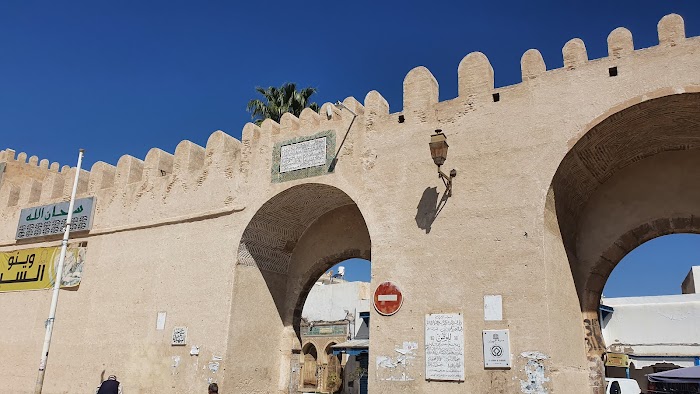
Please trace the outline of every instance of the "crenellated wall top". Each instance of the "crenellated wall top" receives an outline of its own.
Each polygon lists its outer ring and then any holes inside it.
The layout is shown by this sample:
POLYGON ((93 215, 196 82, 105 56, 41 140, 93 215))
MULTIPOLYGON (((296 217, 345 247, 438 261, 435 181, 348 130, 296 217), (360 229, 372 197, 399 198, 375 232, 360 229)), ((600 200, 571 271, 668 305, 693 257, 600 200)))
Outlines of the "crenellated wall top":
MULTIPOLYGON (((284 113, 279 123, 268 119, 259 126, 249 123, 243 127, 241 141, 221 131, 212 132, 204 148, 187 140, 180 142, 172 154, 153 147, 144 158, 122 156, 115 165, 97 161, 89 171, 83 172, 78 190, 79 195, 100 195, 98 207, 120 205, 126 218, 130 208, 139 215, 157 217, 163 212, 173 212, 173 206, 179 204, 172 194, 186 195, 184 202, 196 195, 210 207, 243 207, 240 194, 260 179, 269 180, 271 148, 280 142, 329 130, 337 132, 339 149, 344 149, 340 141, 351 128, 355 136, 395 127, 396 119, 405 114, 408 122, 426 123, 436 121, 436 108, 446 103, 439 101, 439 84, 428 69, 422 66, 412 69, 405 77, 403 83, 403 111, 391 114, 387 100, 377 91, 370 91, 361 103, 352 97, 346 98, 340 106, 324 102, 318 113, 307 108, 298 117, 284 113), (220 185, 223 180, 232 180, 219 194, 205 191, 207 183, 220 185), (147 211, 139 212, 139 198, 159 202, 162 206, 154 208, 151 202, 147 211)), ((562 50, 563 68, 548 71, 540 52, 535 49, 526 50, 521 59, 522 83, 502 88, 494 87, 494 71, 487 57, 482 52, 473 52, 464 57, 458 65, 458 96, 451 105, 473 105, 503 99, 497 94, 525 89, 546 88, 548 74, 577 80, 590 64, 606 59, 613 64, 645 51, 668 51, 663 55, 672 57, 686 45, 697 45, 698 38, 686 39, 683 18, 672 13, 662 18, 657 25, 659 44, 655 47, 635 50, 632 35, 626 28, 616 28, 607 36, 608 58, 589 60, 584 41, 577 38, 567 41, 562 50)), ((0 187, 0 212, 7 218, 20 207, 52 202, 68 198, 76 169, 23 153, 18 154, 12 149, 0 150, 0 161, 12 168, 13 175, 7 171, 0 187)), ((177 209, 188 210, 184 205, 177 209)))

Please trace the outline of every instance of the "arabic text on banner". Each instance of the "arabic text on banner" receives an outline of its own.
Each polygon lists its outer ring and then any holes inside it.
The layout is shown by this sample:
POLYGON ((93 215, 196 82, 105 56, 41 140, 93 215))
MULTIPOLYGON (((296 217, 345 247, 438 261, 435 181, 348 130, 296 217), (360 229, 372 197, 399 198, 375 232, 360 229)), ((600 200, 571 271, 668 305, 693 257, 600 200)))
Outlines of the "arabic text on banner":
MULTIPOLYGON (((0 253, 0 292, 47 289, 53 288, 56 269, 59 261, 61 246, 57 247, 35 248, 0 253)), ((63 272, 62 288, 76 287, 80 284, 86 251, 86 247, 81 247, 69 245, 66 253, 63 272)))

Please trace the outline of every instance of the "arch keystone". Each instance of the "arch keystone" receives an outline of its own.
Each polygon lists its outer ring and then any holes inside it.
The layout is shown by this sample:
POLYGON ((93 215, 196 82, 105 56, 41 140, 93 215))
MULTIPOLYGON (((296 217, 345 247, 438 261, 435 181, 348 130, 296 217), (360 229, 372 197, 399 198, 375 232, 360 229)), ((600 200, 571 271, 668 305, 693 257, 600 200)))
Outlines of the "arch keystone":
POLYGON ((659 44, 674 46, 680 42, 684 41, 686 37, 685 33, 684 20, 679 14, 670 14, 663 17, 658 23, 657 28, 659 40, 659 44))
POLYGON ((418 112, 426 112, 439 102, 439 89, 438 82, 426 67, 420 66, 411 70, 406 76, 403 83, 403 113, 418 112))
POLYGON ((533 79, 547 71, 546 70, 546 66, 542 56, 540 52, 536 49, 529 49, 522 55, 521 60, 521 73, 523 81, 533 79))
POLYGON ((564 67, 570 70, 572 70, 584 64, 588 61, 588 57, 585 45, 583 41, 578 38, 574 38, 566 43, 562 50, 564 63, 564 67))
POLYGON ((608 56, 615 58, 619 58, 634 51, 633 37, 631 32, 627 29, 622 27, 618 27, 609 34, 607 39, 608 47, 608 56))
POLYGON ((471 95, 480 95, 487 94, 494 89, 494 71, 487 57, 482 52, 472 52, 462 59, 458 67, 458 96, 463 97, 471 95))

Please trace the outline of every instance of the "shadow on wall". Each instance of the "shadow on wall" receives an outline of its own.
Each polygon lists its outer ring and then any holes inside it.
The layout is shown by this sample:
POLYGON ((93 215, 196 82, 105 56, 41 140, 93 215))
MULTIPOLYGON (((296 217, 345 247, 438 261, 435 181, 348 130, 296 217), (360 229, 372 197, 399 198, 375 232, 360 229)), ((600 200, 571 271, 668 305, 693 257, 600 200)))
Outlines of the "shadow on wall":
POLYGON ((437 187, 427 187, 424 191, 417 207, 417 213, 415 218, 417 226, 421 229, 425 231, 426 234, 430 233, 432 224, 446 204, 449 197, 445 192, 442 197, 438 202, 439 193, 437 191, 437 187))

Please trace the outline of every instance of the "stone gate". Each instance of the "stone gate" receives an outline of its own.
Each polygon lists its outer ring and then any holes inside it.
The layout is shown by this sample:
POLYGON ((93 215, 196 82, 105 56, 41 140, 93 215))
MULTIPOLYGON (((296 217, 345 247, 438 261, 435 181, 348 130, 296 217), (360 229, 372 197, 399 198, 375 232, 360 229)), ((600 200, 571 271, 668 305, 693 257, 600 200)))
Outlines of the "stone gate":
MULTIPOLYGON (((90 232, 76 233, 72 241, 86 244, 86 262, 79 288, 62 291, 44 393, 86 392, 97 386, 102 369, 115 374, 134 392, 201 393, 212 380, 229 393, 287 393, 300 347, 298 323, 305 298, 317 277, 334 264, 354 256, 372 260, 372 289, 387 280, 399 285, 405 297, 401 309, 391 317, 372 312, 369 384, 372 393, 602 393, 602 342, 597 312, 602 289, 612 269, 627 252, 651 238, 677 232, 700 232, 700 38, 686 38, 682 17, 669 14, 658 23, 659 45, 635 50, 631 33, 620 27, 608 36, 609 57, 589 61, 583 41, 574 38, 563 47, 564 68, 547 70, 540 52, 531 49, 521 57, 522 83, 495 89, 492 66, 482 53, 470 53, 459 63, 459 97, 440 102, 438 83, 425 67, 413 68, 404 79, 403 110, 393 113, 378 91, 369 92, 362 103, 348 97, 340 107, 326 102, 318 113, 305 109, 299 118, 285 113, 280 123, 246 124, 240 141, 216 130, 204 147, 183 140, 172 154, 153 147, 144 159, 122 156, 115 167, 100 161, 81 174, 78 195, 95 197, 94 221, 90 232), (462 314, 464 327, 464 382, 426 380, 425 318, 434 313, 462 314), (457 170, 452 196, 446 196, 428 149, 429 136, 438 128, 445 132, 451 149, 444 167, 457 170), (511 368, 484 368, 482 331, 509 329, 511 368), (502 320, 484 320, 485 295, 502 296, 502 320), (171 344, 172 331, 186 327, 185 347, 171 344)), ((15 240, 20 209, 68 200, 75 169, 5 149, 0 156, 5 167, 0 190, 0 253, 59 244, 61 239, 51 235, 15 240)), ((8 393, 32 393, 51 293, 42 291, 0 292, 0 352, 4 360, 0 381, 8 393)))

